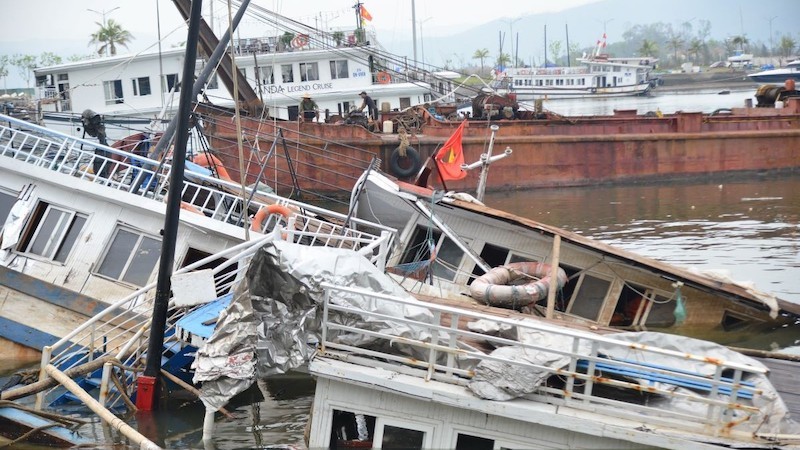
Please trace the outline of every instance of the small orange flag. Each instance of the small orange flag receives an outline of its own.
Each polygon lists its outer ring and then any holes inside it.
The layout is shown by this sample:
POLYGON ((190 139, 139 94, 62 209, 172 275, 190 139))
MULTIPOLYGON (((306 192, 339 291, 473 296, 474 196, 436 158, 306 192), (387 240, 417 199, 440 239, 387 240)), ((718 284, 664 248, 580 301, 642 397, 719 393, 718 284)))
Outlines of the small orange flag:
POLYGON ((464 163, 464 159, 462 143, 463 130, 466 123, 464 120, 451 137, 445 143, 435 156, 436 163, 443 180, 457 180, 465 178, 467 174, 460 166, 464 163))
POLYGON ((371 15, 362 4, 360 7, 360 12, 361 18, 365 20, 370 21, 372 20, 372 16, 371 15))

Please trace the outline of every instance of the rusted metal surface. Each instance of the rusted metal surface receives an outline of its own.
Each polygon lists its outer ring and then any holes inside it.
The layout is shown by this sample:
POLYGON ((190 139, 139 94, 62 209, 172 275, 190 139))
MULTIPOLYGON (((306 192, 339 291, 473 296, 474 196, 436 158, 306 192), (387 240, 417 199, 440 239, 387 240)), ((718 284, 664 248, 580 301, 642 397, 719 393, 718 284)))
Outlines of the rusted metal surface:
MULTIPOLYGON (((800 170, 800 99, 793 99, 784 109, 736 108, 725 114, 680 113, 656 117, 634 115, 627 111, 618 111, 614 116, 495 121, 500 127, 495 140, 495 147, 513 149, 514 155, 492 165, 487 188, 491 190, 508 190, 520 188, 574 186, 702 176, 724 173, 785 171, 792 172, 800 170)), ((265 122, 246 117, 243 122, 245 140, 253 144, 257 138, 262 154, 271 146, 278 124, 284 137, 295 148, 303 147, 308 150, 294 161, 310 172, 307 178, 320 180, 321 187, 332 186, 350 190, 350 182, 373 155, 381 158, 383 172, 390 173, 387 161, 399 143, 398 134, 374 134, 359 126, 310 123, 265 122)), ((232 177, 238 179, 238 166, 234 123, 224 113, 210 113, 207 128, 214 148, 218 149, 232 177)), ((428 117, 421 127, 421 133, 410 135, 410 145, 418 150, 423 161, 432 156, 458 126, 458 122, 436 121, 428 117)), ((487 121, 469 121, 464 129, 463 145, 466 162, 476 161, 487 148, 489 132, 487 121)), ((476 186, 479 173, 473 170, 464 179, 448 183, 447 189, 470 190, 476 186)), ((289 183, 288 170, 281 154, 274 165, 280 183, 289 183)), ((248 174, 254 180, 258 172, 248 149, 244 150, 249 165, 248 174)))

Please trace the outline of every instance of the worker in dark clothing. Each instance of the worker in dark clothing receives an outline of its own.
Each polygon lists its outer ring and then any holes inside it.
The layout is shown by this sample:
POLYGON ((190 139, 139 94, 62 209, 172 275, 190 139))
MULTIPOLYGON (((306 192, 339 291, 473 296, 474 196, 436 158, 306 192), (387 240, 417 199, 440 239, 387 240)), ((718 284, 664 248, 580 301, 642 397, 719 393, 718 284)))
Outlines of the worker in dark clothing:
POLYGON ((374 100, 363 90, 359 95, 363 98, 363 102, 361 106, 357 111, 363 111, 366 107, 368 110, 368 114, 371 120, 377 120, 377 108, 374 100))
POLYGON ((302 96, 302 100, 299 107, 300 113, 300 117, 301 121, 312 121, 318 117, 318 105, 311 98, 310 94, 306 93, 302 96))

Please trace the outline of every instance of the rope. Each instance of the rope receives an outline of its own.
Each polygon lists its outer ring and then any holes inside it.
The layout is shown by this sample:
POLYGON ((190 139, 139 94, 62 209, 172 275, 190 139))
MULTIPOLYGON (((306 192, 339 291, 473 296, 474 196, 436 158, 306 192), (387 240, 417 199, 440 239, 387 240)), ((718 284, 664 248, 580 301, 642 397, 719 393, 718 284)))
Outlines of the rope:
POLYGON ((406 149, 410 146, 409 142, 409 138, 405 128, 399 128, 398 135, 400 143, 397 148, 400 156, 405 158, 407 155, 406 149))

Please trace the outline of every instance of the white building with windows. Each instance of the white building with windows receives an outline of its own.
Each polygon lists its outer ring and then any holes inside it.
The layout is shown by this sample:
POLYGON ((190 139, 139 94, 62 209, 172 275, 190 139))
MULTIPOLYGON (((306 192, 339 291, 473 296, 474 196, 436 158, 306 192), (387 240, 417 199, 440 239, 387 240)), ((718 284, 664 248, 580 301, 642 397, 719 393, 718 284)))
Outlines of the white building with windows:
MULTIPOLYGON (((366 91, 381 109, 396 110, 438 99, 453 100, 452 72, 445 77, 407 70, 399 65, 398 60, 368 41, 364 44, 326 42, 325 37, 291 41, 297 46, 276 44, 279 38, 272 36, 263 38, 235 40, 236 63, 273 118, 296 120, 299 102, 304 94, 309 94, 319 107, 318 120, 344 115, 361 104, 360 91, 366 91)), ((38 92, 44 122, 49 126, 67 125, 68 129, 58 128, 79 137, 80 112, 90 109, 105 116, 110 138, 118 137, 108 123, 112 119, 129 120, 128 128, 138 128, 156 117, 167 118, 177 109, 179 78, 183 68, 184 49, 173 49, 164 52, 108 57, 35 69, 38 92)), ((212 75, 205 90, 203 100, 219 106, 233 106, 232 94, 212 75)), ((199 58, 196 65, 198 74, 206 62, 199 58)))

